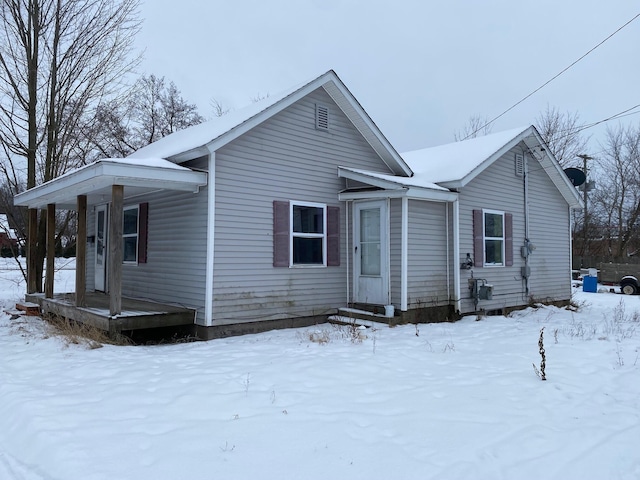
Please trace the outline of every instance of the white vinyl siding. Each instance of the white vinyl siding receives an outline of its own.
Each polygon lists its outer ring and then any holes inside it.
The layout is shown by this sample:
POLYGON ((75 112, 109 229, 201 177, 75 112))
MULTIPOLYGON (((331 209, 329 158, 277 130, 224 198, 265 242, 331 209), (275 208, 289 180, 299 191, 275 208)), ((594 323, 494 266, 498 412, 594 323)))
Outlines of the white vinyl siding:
POLYGON ((473 219, 473 210, 478 209, 488 211, 504 212, 506 210, 513 215, 512 228, 513 248, 515 252, 513 256, 513 265, 499 268, 479 268, 475 266, 470 269, 460 270, 461 306, 463 313, 476 310, 470 295, 468 279, 472 277, 486 279, 487 283, 493 285, 493 299, 481 301, 479 307, 488 310, 526 304, 528 300, 525 291, 525 285, 521 277, 521 268, 524 264, 519 253, 519 247, 522 243, 525 235, 524 222, 524 178, 514 175, 514 155, 521 152, 520 148, 516 147, 502 156, 461 190, 459 195, 460 239, 460 257, 456 262, 458 266, 466 261, 467 252, 474 258, 473 219))
POLYGON ((423 201, 419 200, 409 200, 408 277, 408 309, 447 305, 452 291, 452 274, 447 263, 448 254, 447 235, 447 208, 445 203, 423 201))
POLYGON ((529 238, 538 248, 529 256, 530 275, 527 293, 527 284, 522 276, 522 268, 526 264, 519 252, 525 240, 525 213, 524 178, 514 175, 514 155, 523 153, 519 145, 506 153, 460 191, 460 255, 458 265, 465 261, 467 252, 473 254, 473 209, 482 209, 488 211, 509 212, 512 216, 512 236, 513 264, 498 268, 473 268, 461 271, 460 285, 462 301, 462 312, 472 312, 474 307, 469 291, 468 281, 471 276, 484 279, 493 286, 493 300, 481 300, 479 307, 488 310, 529 304, 530 299, 569 300, 570 295, 569 208, 539 163, 528 154, 524 155, 528 163, 528 192, 529 238))
POLYGON ((338 165, 389 173, 387 167, 323 89, 319 89, 216 152, 216 206, 213 317, 213 325, 328 314, 347 304, 346 230, 342 228, 340 239, 340 265, 329 268, 274 268, 273 263, 273 201, 298 201, 340 207, 340 226, 345 226, 345 207, 338 200, 338 192, 344 189, 345 181, 337 176, 338 165), (314 120, 316 104, 328 105, 331 113, 329 131, 317 131, 314 120))

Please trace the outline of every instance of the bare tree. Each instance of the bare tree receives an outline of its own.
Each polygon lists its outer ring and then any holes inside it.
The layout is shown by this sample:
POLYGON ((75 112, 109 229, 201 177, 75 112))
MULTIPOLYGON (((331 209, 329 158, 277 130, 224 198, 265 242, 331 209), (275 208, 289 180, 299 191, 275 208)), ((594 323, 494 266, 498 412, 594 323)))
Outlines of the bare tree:
POLYGON ((640 222, 640 126, 636 127, 631 126, 625 127, 620 126, 614 129, 608 129, 606 139, 603 148, 603 159, 600 170, 598 187, 592 201, 598 221, 601 227, 601 237, 606 240, 609 254, 614 257, 624 257, 636 250, 640 244, 639 232, 640 222))
MULTIPOLYGON (((3 169, 12 186, 18 191, 17 183, 24 181, 26 165, 26 186, 30 188, 56 177, 84 161, 76 155, 77 129, 93 121, 97 107, 116 92, 122 79, 139 60, 131 56, 132 42, 140 24, 137 14, 138 0, 3 0, 0 6, 0 95, 0 139, 3 169)), ((28 221, 28 246, 27 289, 29 293, 42 291, 43 262, 45 255, 45 217, 31 209, 28 221)))
POLYGON ((487 135, 491 133, 492 125, 487 117, 482 117, 479 115, 472 115, 468 120, 467 124, 461 131, 453 133, 455 141, 460 141, 487 135))
POLYGON ((180 92, 173 82, 166 83, 165 79, 152 75, 141 77, 127 94, 104 104, 98 108, 94 123, 86 126, 82 134, 84 141, 78 145, 88 163, 100 158, 111 157, 124 157, 141 148, 165 136, 193 125, 201 123, 205 120, 198 112, 195 104, 189 103, 182 97, 180 92))
POLYGON ((210 104, 213 111, 214 116, 216 117, 220 117, 226 115, 230 110, 229 108, 224 106, 222 102, 215 98, 210 99, 210 104))
POLYGON ((548 104, 546 110, 536 118, 535 125, 542 138, 562 167, 568 167, 570 162, 576 159, 577 155, 584 153, 589 139, 581 133, 585 126, 579 122, 579 117, 578 113, 562 113, 555 107, 550 107, 548 104))

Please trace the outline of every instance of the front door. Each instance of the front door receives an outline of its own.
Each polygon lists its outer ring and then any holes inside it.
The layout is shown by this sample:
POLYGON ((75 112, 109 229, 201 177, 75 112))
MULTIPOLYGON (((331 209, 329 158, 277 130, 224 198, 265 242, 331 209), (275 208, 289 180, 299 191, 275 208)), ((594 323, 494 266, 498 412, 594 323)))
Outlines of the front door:
POLYGON ((354 203, 354 299, 356 303, 380 304, 385 305, 389 303, 389 292, 387 240, 387 204, 385 200, 354 203))
POLYGON ((100 205, 96 207, 96 221, 95 254, 95 290, 105 292, 106 290, 106 269, 108 237, 107 234, 107 205, 100 205))

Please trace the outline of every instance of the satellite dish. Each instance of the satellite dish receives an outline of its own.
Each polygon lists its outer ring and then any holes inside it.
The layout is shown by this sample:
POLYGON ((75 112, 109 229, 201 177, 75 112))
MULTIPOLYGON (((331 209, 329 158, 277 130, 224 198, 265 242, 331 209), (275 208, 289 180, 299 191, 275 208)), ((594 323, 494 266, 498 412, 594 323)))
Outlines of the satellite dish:
POLYGON ((576 168, 567 168, 563 170, 572 183, 575 187, 582 185, 586 180, 586 176, 584 172, 580 169, 576 168))

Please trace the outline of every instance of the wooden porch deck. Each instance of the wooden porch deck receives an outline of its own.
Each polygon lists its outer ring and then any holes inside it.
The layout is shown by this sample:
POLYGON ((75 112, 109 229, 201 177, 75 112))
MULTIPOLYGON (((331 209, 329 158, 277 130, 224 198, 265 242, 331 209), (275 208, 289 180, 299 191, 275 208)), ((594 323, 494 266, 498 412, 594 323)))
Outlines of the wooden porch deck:
POLYGON ((109 309, 109 295, 96 292, 87 292, 85 298, 87 307, 75 307, 75 293, 56 294, 51 298, 45 298, 44 294, 27 294, 24 300, 39 304, 42 314, 54 314, 110 332, 119 332, 123 331, 187 325, 193 325, 195 321, 196 310, 184 307, 164 304, 151 301, 122 297, 122 313, 112 318, 109 309))

